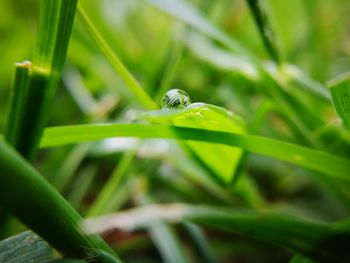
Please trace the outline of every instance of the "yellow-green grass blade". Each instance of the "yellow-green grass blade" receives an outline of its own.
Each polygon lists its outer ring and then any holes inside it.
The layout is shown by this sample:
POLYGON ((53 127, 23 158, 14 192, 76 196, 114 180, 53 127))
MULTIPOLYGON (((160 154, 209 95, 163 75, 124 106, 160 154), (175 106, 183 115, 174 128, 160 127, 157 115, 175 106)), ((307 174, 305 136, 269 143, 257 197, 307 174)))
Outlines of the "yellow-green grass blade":
MULTIPOLYGON (((244 122, 239 117, 224 109, 213 105, 201 103, 195 103, 182 110, 163 110, 144 113, 142 117, 151 123, 164 124, 172 124, 176 126, 182 127, 199 128, 218 131, 231 132, 239 134, 245 133, 244 122)), ((201 142, 197 142, 190 141, 185 143, 193 154, 209 169, 219 182, 225 185, 231 184, 237 174, 243 155, 243 150, 239 148, 230 147, 226 145, 201 142)))
POLYGON ((290 143, 260 136, 224 132, 167 125, 135 124, 99 124, 94 125, 81 125, 46 128, 40 147, 44 148, 88 141, 94 141, 114 137, 162 138, 188 140, 217 143, 241 148, 251 152, 271 157, 317 171, 338 179, 346 181, 350 181, 350 160, 322 151, 316 150, 290 143))

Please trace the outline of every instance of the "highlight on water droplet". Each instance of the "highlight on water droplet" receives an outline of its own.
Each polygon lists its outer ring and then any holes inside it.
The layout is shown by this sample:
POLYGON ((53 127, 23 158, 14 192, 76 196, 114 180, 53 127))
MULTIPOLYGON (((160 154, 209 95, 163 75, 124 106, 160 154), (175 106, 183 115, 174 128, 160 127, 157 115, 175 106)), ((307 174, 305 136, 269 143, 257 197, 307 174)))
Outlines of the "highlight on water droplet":
POLYGON ((188 106, 191 102, 189 95, 184 91, 179 89, 172 89, 168 91, 167 91, 165 95, 163 96, 162 105, 162 109, 183 109, 188 106))

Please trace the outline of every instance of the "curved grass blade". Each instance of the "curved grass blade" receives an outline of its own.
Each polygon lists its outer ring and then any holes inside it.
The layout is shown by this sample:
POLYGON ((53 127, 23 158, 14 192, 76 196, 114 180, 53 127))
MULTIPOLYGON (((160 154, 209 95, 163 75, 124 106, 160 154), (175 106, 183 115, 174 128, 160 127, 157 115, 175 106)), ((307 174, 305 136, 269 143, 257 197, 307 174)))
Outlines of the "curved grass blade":
POLYGON ((94 125, 83 125, 46 128, 41 144, 42 148, 89 141, 99 140, 112 137, 161 138, 191 140, 223 144, 241 148, 251 152, 271 157, 317 171, 341 180, 350 181, 350 160, 329 153, 308 148, 294 144, 260 136, 229 133, 202 129, 198 129, 168 125, 124 124, 99 124, 94 125))
POLYGON ((82 231, 80 226, 82 219, 78 213, 68 204, 64 198, 11 147, 4 142, 0 142, 0 203, 4 206, 23 223, 42 237, 55 248, 66 256, 81 258, 91 254, 102 262, 119 262, 113 251, 99 236, 86 234, 82 231), (105 261, 101 251, 112 254, 113 260, 105 261))
MULTIPOLYGON (((183 127, 200 128, 219 131, 232 132, 239 134, 245 133, 244 121, 237 116, 223 108, 208 104, 200 103, 194 103, 182 110, 164 110, 147 112, 142 115, 143 118, 152 123, 161 124, 172 124, 176 126, 183 127)), ((239 148, 229 147, 224 145, 202 142, 196 142, 190 141, 185 143, 189 149, 201 162, 205 167, 209 169, 219 182, 225 185, 231 184, 236 177, 239 171, 239 167, 243 158, 244 152, 239 148)))

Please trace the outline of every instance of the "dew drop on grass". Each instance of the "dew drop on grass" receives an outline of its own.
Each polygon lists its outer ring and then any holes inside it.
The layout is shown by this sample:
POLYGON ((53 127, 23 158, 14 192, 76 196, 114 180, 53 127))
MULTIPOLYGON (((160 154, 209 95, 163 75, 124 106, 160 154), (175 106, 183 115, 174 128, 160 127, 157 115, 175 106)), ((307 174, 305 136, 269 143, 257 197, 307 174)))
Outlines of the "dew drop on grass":
POLYGON ((183 109, 189 105, 190 105, 191 101, 189 96, 185 91, 178 89, 172 89, 168 91, 167 91, 163 97, 162 102, 162 109, 183 109))

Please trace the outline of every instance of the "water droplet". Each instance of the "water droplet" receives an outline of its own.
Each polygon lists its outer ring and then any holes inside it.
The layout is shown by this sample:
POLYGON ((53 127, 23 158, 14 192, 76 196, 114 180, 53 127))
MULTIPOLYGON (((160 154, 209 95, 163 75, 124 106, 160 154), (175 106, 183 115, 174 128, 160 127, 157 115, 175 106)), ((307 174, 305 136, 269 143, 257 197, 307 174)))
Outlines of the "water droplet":
POLYGON ((162 104, 162 108, 165 109, 182 109, 188 106, 191 102, 189 95, 184 91, 179 89, 172 89, 168 91, 167 91, 165 95, 163 97, 162 104))

